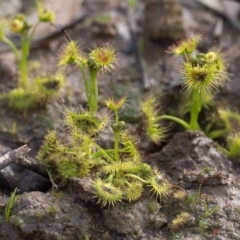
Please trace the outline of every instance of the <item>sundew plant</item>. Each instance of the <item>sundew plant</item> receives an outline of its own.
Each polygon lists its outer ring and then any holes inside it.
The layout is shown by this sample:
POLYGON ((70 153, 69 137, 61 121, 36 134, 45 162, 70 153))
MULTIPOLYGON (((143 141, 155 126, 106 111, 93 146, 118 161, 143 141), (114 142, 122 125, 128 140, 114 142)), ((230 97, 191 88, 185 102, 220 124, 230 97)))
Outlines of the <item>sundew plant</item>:
POLYGON ((189 111, 190 117, 189 123, 180 119, 172 116, 164 115, 160 117, 163 119, 168 119, 176 122, 183 126, 185 129, 192 130, 202 130, 198 122, 199 118, 199 114, 202 109, 204 103, 204 99, 212 97, 213 93, 217 92, 219 87, 223 85, 228 78, 226 68, 226 63, 222 55, 219 51, 211 50, 206 53, 202 53, 197 50, 198 43, 201 37, 200 35, 197 35, 181 41, 176 45, 170 47, 169 52, 174 54, 175 57, 182 57, 182 63, 178 67, 178 71, 182 80, 183 90, 184 88, 189 96, 189 102, 191 102, 190 113, 189 111))
POLYGON ((66 68, 68 64, 74 64, 82 74, 88 103, 88 108, 70 109, 66 108, 64 112, 64 120, 68 130, 69 140, 66 142, 61 139, 56 131, 49 132, 38 155, 38 160, 50 170, 54 180, 59 178, 67 180, 73 177, 83 178, 87 176, 90 177, 92 189, 96 198, 103 206, 108 205, 113 205, 123 200, 134 201, 140 198, 143 192, 144 187, 148 188, 153 195, 163 200, 172 194, 172 185, 162 172, 157 169, 153 169, 147 164, 142 162, 142 157, 138 149, 138 144, 136 140, 125 127, 126 123, 119 118, 119 113, 126 101, 126 96, 119 99, 109 98, 105 99, 106 112, 99 108, 98 103, 98 76, 100 72, 113 71, 117 58, 115 49, 109 44, 104 45, 92 50, 88 53, 84 53, 78 43, 72 40, 67 40, 62 47, 58 55, 56 65, 58 67, 66 68), (113 139, 112 148, 106 149, 101 146, 100 142, 102 133, 109 129, 113 134, 113 139))
MULTIPOLYGON (((219 91, 219 88, 223 86, 228 79, 227 68, 227 63, 222 53, 218 50, 213 49, 205 53, 200 52, 197 48, 201 37, 200 35, 196 35, 181 41, 177 44, 170 47, 168 52, 175 55, 173 57, 180 57, 183 61, 178 65, 177 70, 182 80, 183 90, 187 96, 187 105, 184 111, 189 114, 189 121, 170 115, 158 115, 156 119, 153 114, 151 118, 157 120, 157 126, 159 126, 159 121, 165 119, 173 121, 179 124, 187 130, 202 130, 211 138, 214 139, 221 137, 225 137, 227 140, 226 148, 222 147, 218 147, 221 149, 231 158, 240 158, 240 134, 238 129, 240 129, 240 116, 237 112, 233 112, 230 110, 221 108, 217 110, 219 119, 221 120, 221 128, 217 129, 216 119, 212 119, 206 126, 202 126, 203 128, 199 125, 199 115, 203 107, 207 105, 209 101, 213 98, 215 93, 219 91)), ((156 99, 150 98, 148 100, 152 106, 156 99)))
POLYGON ((58 94, 58 91, 63 84, 64 78, 63 80, 62 75, 58 74, 44 75, 38 76, 34 79, 30 79, 29 76, 28 65, 29 65, 28 61, 30 50, 34 35, 40 23, 48 23, 52 24, 55 16, 53 11, 46 10, 43 5, 43 1, 37 1, 38 18, 38 22, 34 25, 28 22, 24 14, 19 14, 15 17, 11 19, 3 19, 0 23, 0 40, 7 44, 15 55, 18 66, 19 71, 18 86, 7 94, 2 94, 0 98, 7 98, 9 102, 9 106, 16 110, 23 111, 28 109, 37 107, 45 105, 47 102, 58 94), (20 52, 14 43, 8 36, 8 30, 12 33, 20 36, 21 41, 20 52))

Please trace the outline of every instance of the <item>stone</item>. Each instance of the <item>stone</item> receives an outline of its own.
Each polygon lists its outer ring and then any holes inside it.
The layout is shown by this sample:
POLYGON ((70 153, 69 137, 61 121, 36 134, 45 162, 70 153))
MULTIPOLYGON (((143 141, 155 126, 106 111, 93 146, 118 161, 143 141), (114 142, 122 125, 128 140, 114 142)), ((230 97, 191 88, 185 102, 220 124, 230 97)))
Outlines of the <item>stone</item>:
POLYGON ((181 8, 180 7, 175 0, 149 0, 145 2, 144 13, 144 19, 143 21, 144 31, 150 39, 157 40, 165 39, 178 40, 183 37, 185 33, 183 24, 181 8))
POLYGON ((25 239, 33 239, 44 240, 49 239, 53 240, 66 239, 71 240, 82 239, 86 239, 83 237, 87 236, 90 226, 91 219, 87 211, 81 206, 72 202, 70 199, 62 197, 53 196, 49 194, 45 194, 40 192, 33 192, 20 195, 14 207, 10 218, 10 222, 15 225, 17 225, 21 232, 22 237, 25 239))

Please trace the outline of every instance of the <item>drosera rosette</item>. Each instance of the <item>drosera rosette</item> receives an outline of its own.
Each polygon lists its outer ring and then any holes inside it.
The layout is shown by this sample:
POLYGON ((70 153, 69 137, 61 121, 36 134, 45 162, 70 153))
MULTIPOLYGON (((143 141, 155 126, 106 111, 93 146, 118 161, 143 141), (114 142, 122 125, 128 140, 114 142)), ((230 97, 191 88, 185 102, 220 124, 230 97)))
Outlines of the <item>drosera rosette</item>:
POLYGON ((37 76, 34 80, 33 86, 36 90, 36 91, 39 96, 39 102, 41 102, 40 105, 44 106, 49 102, 54 99, 55 99, 60 95, 60 91, 65 84, 65 78, 63 74, 59 73, 54 73, 56 74, 50 74, 43 76, 37 76))
POLYGON ((174 218, 169 226, 171 230, 171 231, 175 231, 182 227, 189 221, 191 217, 190 213, 186 212, 182 212, 179 214, 174 218))
POLYGON ((8 105, 11 109, 22 112, 26 115, 26 111, 35 107, 36 107, 37 103, 37 99, 35 94, 29 87, 28 90, 27 90, 23 88, 16 88, 11 91, 6 95, 5 96, 8 100, 8 105))
POLYGON ((68 128, 69 129, 73 132, 75 131, 83 135, 86 135, 90 137, 93 137, 100 134, 108 127, 110 121, 110 117, 107 113, 103 114, 100 112, 94 113, 90 111, 86 110, 81 107, 80 107, 76 109, 72 108, 65 108, 64 113, 63 111, 64 115, 65 122, 68 128))
POLYGON ((162 200, 164 197, 165 199, 168 198, 172 193, 172 185, 168 180, 164 174, 156 169, 153 169, 153 171, 149 179, 148 180, 148 187, 151 188, 150 192, 151 192, 162 200))
POLYGON ((96 193, 96 196, 94 197, 98 198, 98 203, 101 203, 103 207, 107 205, 112 205, 113 207, 116 203, 121 201, 123 197, 123 195, 122 190, 118 187, 114 186, 112 183, 106 182, 99 178, 98 178, 94 181, 93 186, 93 187, 96 193))
POLYGON ((114 145, 112 149, 103 149, 97 140, 101 139, 101 134, 109 125, 109 115, 98 115, 98 111, 83 110, 65 109, 64 118, 68 135, 70 135, 62 142, 56 132, 49 132, 38 155, 39 161, 47 167, 52 173, 53 180, 59 181, 59 177, 63 181, 67 181, 73 177, 82 178, 88 175, 91 180, 92 193, 97 200, 102 206, 112 206, 124 200, 131 202, 135 201, 141 197, 145 187, 149 188, 151 193, 161 200, 169 197, 172 192, 172 185, 161 172, 151 168, 148 164, 142 162, 142 157, 138 149, 136 140, 125 127, 118 118, 118 112, 126 100, 123 98, 119 100, 107 100, 107 104, 112 111, 115 112, 115 120, 111 120, 112 124, 111 126, 114 132, 120 135, 114 135, 114 145), (54 170, 50 170, 53 166, 54 170))
POLYGON ((201 98, 203 98, 207 95, 212 95, 212 93, 217 92, 219 87, 223 85, 228 78, 227 77, 226 66, 226 62, 218 51, 212 50, 204 54, 199 52, 196 56, 186 56, 186 60, 183 65, 179 67, 180 76, 182 77, 183 81, 183 88, 186 88, 188 92, 193 93, 191 92, 197 91, 201 98))
MULTIPOLYGON (((124 200, 131 202, 135 201, 141 197, 145 186, 154 195, 161 200, 168 198, 172 193, 172 185, 163 173, 142 162, 142 155, 138 148, 138 141, 126 128, 125 122, 120 119, 119 114, 126 102, 126 96, 119 99, 109 98, 104 101, 109 112, 104 112, 98 109, 98 87, 97 76, 99 71, 105 72, 113 69, 116 58, 115 51, 107 45, 90 51, 89 55, 83 54, 77 43, 70 40, 64 46, 61 50, 58 60, 58 67, 65 66, 69 64, 74 64, 78 66, 84 79, 85 89, 88 99, 88 108, 84 110, 81 106, 79 109, 65 108, 64 113, 64 118, 66 134, 65 139, 61 141, 59 136, 51 131, 46 138, 38 155, 40 161, 49 168, 54 165, 53 178, 62 178, 65 182, 73 177, 82 178, 88 176, 91 186, 90 194, 103 206, 112 206, 124 200), (108 129, 111 129, 113 133, 113 139, 112 148, 105 149, 101 144, 101 137, 103 132, 108 129), (82 55, 86 56, 87 61, 81 62, 82 55), (94 62, 100 58, 102 64, 94 62), (52 146, 55 141, 56 149, 52 146), (50 156, 50 161, 46 160, 50 156)), ((161 126, 155 125, 156 129, 161 126)), ((158 115, 156 115, 156 120, 158 120, 158 115)))
POLYGON ((29 84, 27 88, 20 87, 16 88, 11 91, 5 96, 8 100, 9 107, 17 111, 23 112, 26 114, 28 110, 32 110, 40 107, 43 108, 47 105, 47 103, 54 99, 58 97, 60 93, 60 89, 61 89, 65 82, 64 76, 60 74, 56 73, 57 74, 52 74, 43 76, 39 76, 35 78, 31 84, 29 84))
POLYGON ((205 53, 199 52, 197 48, 199 42, 201 38, 199 34, 186 39, 182 41, 170 48, 169 52, 177 56, 181 56, 182 60, 177 69, 179 73, 182 80, 183 90, 184 88, 189 96, 189 102, 191 102, 189 112, 189 122, 174 116, 166 115, 161 116, 161 119, 167 119, 176 122, 181 125, 188 130, 201 130, 201 126, 200 126, 198 121, 199 115, 204 105, 203 99, 206 98, 213 97, 213 94, 217 92, 220 87, 228 80, 227 67, 227 63, 220 51, 212 49, 205 53))
POLYGON ((124 183, 128 186, 127 187, 124 192, 125 198, 130 202, 135 201, 141 197, 143 190, 143 184, 139 181, 131 181, 131 183, 127 181, 124 183))
POLYGON ((178 200, 182 200, 186 198, 187 196, 187 192, 185 190, 181 189, 176 189, 178 190, 174 191, 173 196, 174 199, 178 200))
POLYGON ((113 163, 109 165, 103 166, 102 170, 100 170, 98 175, 101 175, 101 180, 99 177, 93 180, 93 187, 95 188, 95 192, 96 196, 103 205, 114 205, 113 200, 112 191, 119 193, 114 199, 115 204, 116 203, 124 199, 130 202, 138 200, 141 196, 144 190, 144 186, 150 188, 150 192, 156 197, 162 201, 170 196, 172 192, 172 185, 166 178, 163 174, 156 170, 152 170, 152 169, 148 164, 144 163, 125 162, 113 163), (102 186, 107 186, 111 186, 111 192, 109 188, 105 188, 102 186), (100 181, 102 188, 97 189, 96 186, 100 187, 99 186, 100 181), (104 177, 105 181, 102 180, 104 177), (103 190, 103 192, 98 192, 103 190), (100 196, 97 195, 100 194, 100 196))
POLYGON ((41 76, 34 79, 29 75, 30 65, 28 61, 31 45, 36 31, 38 27, 41 22, 47 22, 52 24, 54 20, 54 11, 49 11, 44 8, 43 1, 40 0, 36 2, 38 11, 38 21, 34 24, 30 24, 28 20, 24 14, 20 14, 8 20, 2 20, 0 24, 0 40, 6 43, 10 47, 14 54, 16 58, 18 65, 19 71, 18 84, 16 89, 14 89, 7 94, 0 96, 9 100, 9 106, 15 110, 22 111, 26 113, 28 109, 38 108, 39 106, 46 105, 46 103, 55 97, 59 93, 60 87, 56 88, 57 85, 62 85, 57 83, 63 82, 63 78, 60 82, 59 76, 57 78, 55 74, 48 76, 46 76, 44 80, 41 76), (10 31, 14 34, 18 34, 21 40, 20 51, 18 49, 10 38, 8 38, 8 34, 5 34, 10 31), (52 77, 57 79, 53 80, 50 80, 52 77), (55 87, 53 90, 53 84, 55 87))

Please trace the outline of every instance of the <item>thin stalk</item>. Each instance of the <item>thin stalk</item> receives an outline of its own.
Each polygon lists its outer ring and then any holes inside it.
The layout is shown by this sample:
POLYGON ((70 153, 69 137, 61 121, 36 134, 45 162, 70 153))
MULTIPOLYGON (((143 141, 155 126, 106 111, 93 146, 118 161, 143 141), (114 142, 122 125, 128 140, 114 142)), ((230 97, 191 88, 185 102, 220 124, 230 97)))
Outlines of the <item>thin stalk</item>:
POLYGON ((7 45, 8 43, 8 45, 12 50, 14 54, 18 61, 19 61, 20 57, 19 56, 18 50, 14 44, 11 40, 5 37, 4 36, 3 40, 7 45))
POLYGON ((218 144, 218 149, 228 156, 229 156, 230 152, 230 151, 223 147, 219 145, 218 144))
POLYGON ((31 43, 34 35, 38 26, 39 26, 40 22, 38 22, 35 26, 30 34, 29 38, 28 36, 28 32, 24 32, 22 35, 21 40, 21 44, 22 56, 19 64, 20 72, 20 79, 19 86, 25 88, 27 88, 29 83, 28 80, 28 73, 27 64, 30 48, 31 43))
POLYGON ((37 28, 41 22, 39 20, 38 22, 34 27, 32 30, 31 34, 30 32, 29 41, 29 46, 30 46, 32 41, 37 28))
POLYGON ((115 156, 114 154, 115 158, 115 161, 119 161, 119 145, 120 131, 116 131, 118 132, 114 132, 114 150, 115 156))
POLYGON ((108 154, 108 153, 97 144, 92 142, 92 145, 99 149, 99 150, 102 154, 104 156, 111 162, 115 162, 114 161, 108 154))
POLYGON ((158 118, 160 119, 164 119, 173 121, 179 124, 187 130, 191 129, 190 125, 188 123, 181 119, 180 118, 169 115, 162 115, 158 118))
POLYGON ((223 136, 228 133, 227 129, 219 129, 221 130, 216 130, 208 133, 207 136, 212 139, 215 139, 220 137, 223 136))
POLYGON ((84 142, 86 145, 87 147, 88 145, 87 153, 88 158, 91 154, 92 152, 90 141, 90 140, 88 137, 84 142))
POLYGON ((97 78, 97 74, 99 70, 100 69, 98 69, 91 67, 90 68, 90 81, 89 92, 90 96, 89 98, 90 100, 89 105, 90 111, 95 111, 97 110, 98 102, 98 89, 97 78))
MULTIPOLYGON (((103 155, 102 151, 98 151, 94 153, 91 155, 94 159, 95 158, 103 156, 103 155)), ((109 155, 109 154, 113 154, 115 151, 115 149, 107 149, 103 150, 109 155)))
POLYGON ((82 64, 77 63, 78 66, 81 72, 84 82, 85 91, 87 96, 88 102, 89 104, 90 100, 90 96, 89 87, 89 83, 84 70, 82 66, 80 65, 82 64))
POLYGON ((130 177, 140 181, 141 182, 145 184, 150 183, 148 181, 143 179, 136 175, 132 174, 124 174, 124 177, 130 177))
POLYGON ((113 179, 113 174, 112 174, 108 176, 107 181, 108 183, 112 183, 113 179))
MULTIPOLYGON (((114 143, 115 157, 115 161, 119 161, 119 142, 120 134, 120 130, 116 130, 118 131, 114 131, 114 143)), ((117 109, 115 112, 115 116, 116 117, 115 119, 117 125, 119 122, 118 113, 117 109)))
POLYGON ((192 107, 190 113, 190 126, 191 130, 200 130, 200 125, 199 127, 198 120, 199 114, 201 110, 202 106, 202 104, 198 90, 193 90, 192 95, 192 103, 193 101, 192 107))
MULTIPOLYGON (((95 158, 103 156, 102 152, 101 151, 97 151, 97 152, 91 154, 92 157, 95 158)), ((109 155, 110 154, 114 154, 115 153, 115 149, 104 149, 105 152, 109 155)), ((118 153, 119 152, 125 153, 126 151, 126 149, 122 148, 123 149, 118 149, 118 153)))
POLYGON ((20 71, 20 81, 19 83, 20 87, 27 88, 28 84, 28 79, 27 62, 29 53, 29 49, 30 45, 29 46, 29 41, 25 33, 24 33, 22 37, 21 43, 22 55, 19 65, 20 71))

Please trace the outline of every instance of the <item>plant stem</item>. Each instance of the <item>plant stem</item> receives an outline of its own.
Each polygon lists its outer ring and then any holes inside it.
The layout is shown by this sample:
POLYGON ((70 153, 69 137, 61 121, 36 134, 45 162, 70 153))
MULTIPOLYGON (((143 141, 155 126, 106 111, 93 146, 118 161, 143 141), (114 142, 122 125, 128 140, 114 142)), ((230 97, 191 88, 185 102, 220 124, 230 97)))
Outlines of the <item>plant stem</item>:
POLYGON ((114 145, 115 159, 115 161, 119 161, 119 144, 120 132, 118 131, 114 133, 114 139, 115 137, 114 145))
POLYGON ((32 31, 28 39, 29 39, 29 46, 30 46, 32 41, 37 28, 41 22, 39 20, 37 23, 32 30, 32 31))
POLYGON ((89 100, 89 105, 90 111, 94 111, 93 112, 97 110, 98 102, 98 91, 97 78, 97 74, 99 70, 99 69, 94 68, 91 66, 89 67, 90 73, 90 78, 89 95, 90 93, 89 100))
POLYGON ((181 119, 180 118, 169 115, 162 115, 158 118, 160 119, 164 119, 169 120, 176 122, 186 129, 187 130, 191 129, 190 125, 188 123, 181 119))
MULTIPOLYGON (((102 151, 98 151, 91 154, 93 155, 90 155, 94 158, 100 157, 104 155, 103 154, 102 151)), ((104 149, 104 150, 108 155, 111 154, 112 154, 116 151, 113 149, 104 149)))
POLYGON ((223 136, 228 133, 227 129, 219 129, 221 130, 216 130, 208 133, 207 136, 212 139, 215 139, 220 137, 223 136))
POLYGON ((108 153, 97 144, 93 142, 91 144, 95 146, 95 147, 99 149, 99 153, 100 151, 104 157, 105 156, 110 162, 114 162, 114 161, 108 154, 108 153))
MULTIPOLYGON (((94 158, 95 158, 103 156, 103 155, 102 151, 98 151, 93 153, 90 155, 94 158)), ((104 149, 105 152, 109 155, 110 154, 114 154, 115 153, 115 149, 104 149)), ((118 149, 118 153, 119 152, 125 153, 126 151, 123 147, 122 149, 118 149)))
MULTIPOLYGON (((119 142, 120 134, 120 130, 116 130, 118 131, 114 131, 114 145, 115 157, 115 161, 119 161, 119 142)), ((116 124, 120 123, 119 122, 118 113, 117 109, 115 112, 116 120, 116 124)))
POLYGON ((143 179, 136 175, 132 174, 124 174, 124 178, 126 175, 126 177, 130 177, 136 179, 145 184, 149 183, 148 182, 148 181, 143 179))
POLYGON ((192 102, 193 102, 190 113, 190 129, 193 130, 200 130, 200 127, 198 123, 198 117, 202 107, 202 105, 199 93, 198 94, 198 90, 194 89, 192 93, 192 102))
POLYGON ((3 40, 7 45, 8 43, 8 45, 12 50, 14 54, 18 61, 19 61, 20 58, 19 57, 18 49, 16 47, 13 42, 9 39, 5 37, 4 36, 3 40))
POLYGON ((28 38, 27 37, 26 33, 23 33, 21 41, 22 56, 19 64, 20 72, 20 76, 19 87, 27 88, 28 84, 28 78, 27 63, 29 52, 29 47, 30 47, 28 38))
POLYGON ((230 151, 223 147, 219 145, 218 146, 218 150, 220 150, 221 151, 229 157, 230 153, 230 151))
POLYGON ((88 104, 90 101, 90 96, 89 87, 89 83, 84 70, 82 66, 81 67, 81 63, 77 63, 78 66, 80 70, 84 81, 84 85, 86 94, 88 100, 88 104))

